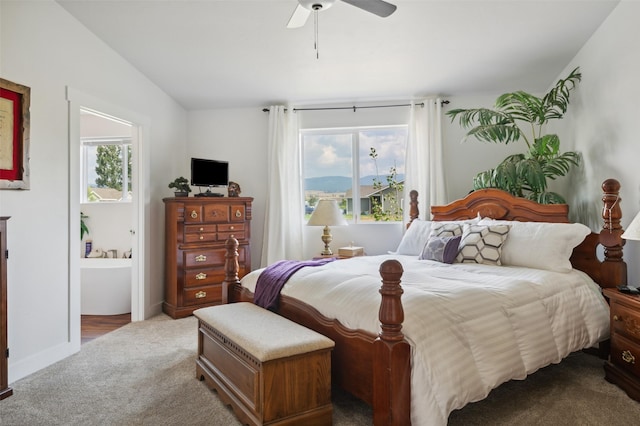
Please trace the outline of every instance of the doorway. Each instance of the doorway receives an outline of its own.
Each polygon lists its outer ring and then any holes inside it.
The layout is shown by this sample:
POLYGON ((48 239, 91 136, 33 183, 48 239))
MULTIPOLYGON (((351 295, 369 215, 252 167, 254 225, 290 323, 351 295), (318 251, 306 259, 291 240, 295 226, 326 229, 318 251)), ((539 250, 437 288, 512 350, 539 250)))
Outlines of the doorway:
POLYGON ((69 136, 70 140, 69 161, 69 336, 70 342, 79 349, 81 341, 82 296, 81 285, 81 262, 88 253, 94 251, 92 258, 117 261, 121 264, 130 258, 130 286, 129 297, 131 322, 145 319, 146 292, 145 267, 145 218, 144 193, 148 184, 145 180, 145 138, 149 131, 148 119, 102 100, 67 87, 67 99, 69 103, 69 136), (96 183, 95 161, 97 146, 102 147, 107 159, 100 160, 110 168, 119 163, 122 176, 116 180, 111 173, 96 183), (81 238, 82 215, 90 233, 81 238), (93 122, 94 129, 90 132, 87 128, 87 121, 93 122), (86 241, 91 236, 92 247, 87 248, 86 241), (116 129, 128 129, 125 136, 116 129), (109 207, 104 210, 95 210, 101 207, 109 207), (92 154, 95 160, 88 159, 92 154), (83 140, 88 143, 83 147, 83 140))

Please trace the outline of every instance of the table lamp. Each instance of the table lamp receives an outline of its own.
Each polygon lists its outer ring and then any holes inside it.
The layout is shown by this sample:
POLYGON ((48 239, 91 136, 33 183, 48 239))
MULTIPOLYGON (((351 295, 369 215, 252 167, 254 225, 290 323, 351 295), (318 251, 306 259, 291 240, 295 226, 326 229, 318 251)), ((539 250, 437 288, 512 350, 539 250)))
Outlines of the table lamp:
POLYGON ((640 213, 638 213, 632 221, 628 228, 625 230, 621 236, 622 238, 632 240, 640 240, 640 213))
POLYGON ((322 256, 330 256, 333 254, 330 248, 329 244, 332 240, 332 236, 330 232, 329 226, 343 226, 348 224, 340 210, 336 200, 320 200, 312 214, 307 224, 309 226, 324 226, 323 234, 321 238, 324 243, 324 249, 321 253, 322 256))

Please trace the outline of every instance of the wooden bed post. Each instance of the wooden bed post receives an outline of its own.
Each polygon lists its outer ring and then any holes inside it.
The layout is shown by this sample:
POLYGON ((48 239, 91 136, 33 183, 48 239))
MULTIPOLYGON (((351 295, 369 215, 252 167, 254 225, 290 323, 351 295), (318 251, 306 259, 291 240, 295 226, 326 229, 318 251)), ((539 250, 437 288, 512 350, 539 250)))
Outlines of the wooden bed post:
POLYGON ((623 260, 623 246, 625 241, 621 237, 623 230, 620 224, 620 220, 622 215, 620 205, 621 200, 619 196, 620 184, 616 179, 608 179, 603 182, 602 187, 603 193, 602 200, 603 204, 602 217, 604 222, 603 227, 599 235, 599 241, 604 248, 604 260, 601 266, 601 281, 600 285, 603 287, 613 287, 627 284, 627 269, 626 264, 623 260))
POLYGON ((227 304, 229 301, 229 287, 240 283, 238 276, 239 265, 238 260, 238 248, 239 244, 236 238, 230 236, 225 243, 226 252, 225 257, 225 278, 222 284, 222 304, 227 304))
POLYGON ((419 217, 418 196, 418 192, 415 190, 411 190, 409 196, 410 194, 410 204, 409 217, 409 221, 406 226, 408 228, 414 220, 418 218, 419 217))
POLYGON ((373 345, 373 424, 377 426, 382 425, 410 425, 411 376, 410 357, 411 349, 402 332, 402 324, 404 320, 404 313, 401 300, 403 291, 400 285, 400 281, 403 271, 402 265, 396 260, 386 260, 380 267, 380 274, 382 278, 382 286, 379 291, 382 297, 379 313, 379 318, 381 325, 381 330, 373 345))

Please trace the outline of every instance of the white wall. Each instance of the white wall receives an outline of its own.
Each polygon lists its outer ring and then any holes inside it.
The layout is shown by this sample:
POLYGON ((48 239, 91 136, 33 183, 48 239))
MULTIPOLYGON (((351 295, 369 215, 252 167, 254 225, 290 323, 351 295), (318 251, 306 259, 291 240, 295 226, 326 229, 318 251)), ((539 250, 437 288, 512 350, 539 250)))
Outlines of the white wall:
POLYGON ((150 124, 149 168, 147 179, 150 183, 143 196, 146 216, 147 256, 144 266, 147 270, 148 315, 158 311, 163 298, 162 265, 164 226, 162 196, 172 195, 166 184, 177 174, 184 173, 184 164, 176 163, 176 158, 185 158, 186 115, 184 110, 146 78, 88 31, 55 2, 47 0, 35 2, 0 1, 0 73, 3 78, 31 87, 31 189, 27 191, 0 191, 0 215, 12 216, 8 223, 8 335, 11 354, 9 361, 9 382, 14 381, 69 355, 79 349, 79 318, 70 318, 70 286, 79 271, 69 271, 70 253, 77 257, 78 241, 69 242, 70 224, 77 227, 78 221, 69 219, 69 173, 73 165, 69 164, 69 116, 65 90, 67 86, 149 118, 150 124))
POLYGON ((115 249, 118 253, 118 257, 122 257, 124 252, 132 250, 132 238, 130 231, 133 227, 132 221, 133 209, 132 202, 104 202, 100 203, 86 203, 81 205, 81 212, 89 217, 85 219, 89 232, 79 244, 79 251, 77 252, 80 257, 84 257, 85 251, 85 242, 91 240, 93 250, 98 249, 105 251, 115 249))
MULTIPOLYGON (((188 157, 200 157, 230 161, 230 179, 240 183, 243 196, 254 197, 252 232, 252 269, 260 266, 266 197, 268 165, 265 161, 267 154, 268 113, 262 112, 261 107, 240 109, 227 109, 192 111, 188 113, 188 157)), ((463 144, 460 142, 465 132, 447 117, 443 118, 444 156, 449 201, 465 196, 471 190, 473 176, 479 172, 494 166, 507 155, 523 150, 522 146, 489 144, 471 140, 463 144)), ((359 109, 355 112, 348 110, 310 112, 304 111, 298 112, 300 128, 314 128, 406 124, 408 115, 408 108, 359 109)), ((381 254, 396 248, 404 232, 401 224, 378 224, 338 227, 332 230, 333 240, 330 247, 336 248, 354 243, 363 246, 368 254, 381 254)), ((315 227, 304 228, 304 258, 310 258, 318 254, 324 248, 321 239, 322 229, 315 227)), ((450 103, 444 109, 469 107, 492 106, 497 95, 477 95, 468 97, 450 97, 450 103)), ((367 105, 359 101, 357 105, 367 105)))
MULTIPOLYGON (((267 141, 268 115, 257 108, 225 109, 188 112, 188 150, 184 160, 188 168, 191 157, 229 161, 229 179, 240 184, 242 197, 253 197, 252 212, 251 239, 252 270, 259 266, 262 243, 267 185, 267 141)), ((196 193, 199 188, 191 188, 196 193)), ((189 178, 190 174, 186 172, 185 177, 189 178)))
MULTIPOLYGON (((568 190, 571 194, 570 205, 580 220, 588 221, 593 230, 601 226, 601 197, 600 184, 607 178, 619 179, 621 186, 622 225, 624 229, 640 210, 640 174, 638 170, 638 161, 640 154, 638 123, 640 116, 640 80, 637 73, 640 68, 640 51, 638 47, 640 32, 637 20, 640 15, 640 1, 623 0, 558 77, 562 78, 579 65, 583 76, 565 118, 558 127, 558 132, 565 150, 578 150, 584 155, 584 171, 574 177, 568 190)), ((626 241, 624 258, 629 266, 629 285, 640 285, 640 241, 626 241)))

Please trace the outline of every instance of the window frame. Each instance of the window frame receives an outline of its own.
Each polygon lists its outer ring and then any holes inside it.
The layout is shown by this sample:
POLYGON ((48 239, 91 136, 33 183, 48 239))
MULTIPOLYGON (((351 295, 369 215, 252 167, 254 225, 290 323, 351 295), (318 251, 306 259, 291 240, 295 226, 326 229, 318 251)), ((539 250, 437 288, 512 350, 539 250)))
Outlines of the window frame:
MULTIPOLYGON (((406 129, 407 139, 405 142, 405 158, 406 156, 406 146, 408 143, 408 134, 409 128, 408 124, 393 124, 389 125, 353 126, 299 129, 299 138, 301 158, 301 168, 303 199, 303 204, 306 204, 305 176, 305 158, 306 152, 304 139, 306 135, 340 135, 351 134, 352 182, 352 220, 347 219, 350 225, 393 224, 402 223, 402 218, 396 221, 380 221, 374 220, 361 221, 361 208, 356 209, 356 200, 360 200, 360 171, 361 167, 360 144, 360 136, 362 132, 377 130, 392 129, 406 129)), ((404 199, 399 200, 400 205, 404 205, 404 199)))
POLYGON ((83 204, 116 203, 132 203, 133 195, 128 192, 128 186, 133 184, 132 179, 128 172, 128 162, 132 157, 132 137, 81 137, 80 140, 81 159, 80 176, 81 183, 80 188, 80 202, 83 204), (121 198, 117 200, 104 200, 92 201, 88 199, 89 179, 89 157, 88 148, 91 147, 103 146, 104 145, 113 145, 121 147, 122 182, 123 182, 121 194, 121 198))

